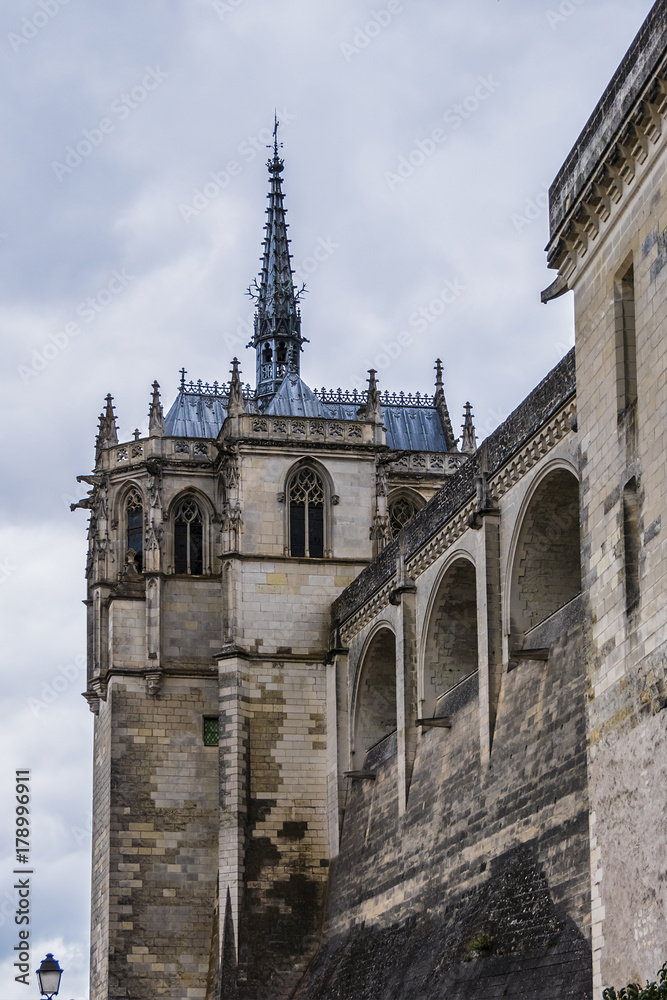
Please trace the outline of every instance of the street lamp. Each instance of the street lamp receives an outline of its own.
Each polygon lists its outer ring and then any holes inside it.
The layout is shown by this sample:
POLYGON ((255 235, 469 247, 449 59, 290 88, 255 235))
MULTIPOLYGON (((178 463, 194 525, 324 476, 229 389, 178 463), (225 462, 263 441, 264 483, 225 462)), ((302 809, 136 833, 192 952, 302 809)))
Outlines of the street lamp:
POLYGON ((60 966, 51 953, 47 953, 46 958, 42 960, 40 967, 36 972, 39 984, 41 995, 50 998, 54 997, 58 994, 62 972, 60 966))

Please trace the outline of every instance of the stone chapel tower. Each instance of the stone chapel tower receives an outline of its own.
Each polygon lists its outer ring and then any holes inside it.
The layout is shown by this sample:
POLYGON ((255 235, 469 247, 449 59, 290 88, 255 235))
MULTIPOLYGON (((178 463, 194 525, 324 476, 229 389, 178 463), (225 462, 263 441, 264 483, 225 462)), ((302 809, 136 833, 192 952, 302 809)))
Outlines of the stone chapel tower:
POLYGON ((307 958, 321 917, 329 862, 339 836, 336 679, 329 655, 330 604, 475 449, 474 431, 468 413, 463 453, 456 449, 438 363, 435 397, 380 394, 372 371, 367 392, 314 392, 300 379, 301 321, 292 274, 282 189, 283 162, 276 143, 269 161, 270 189, 262 271, 256 286, 256 388, 242 385, 236 358, 227 384, 186 382, 184 371, 177 399, 164 417, 157 382, 153 383, 148 437, 120 441, 111 395, 100 418, 94 473, 80 477, 92 490, 78 505, 90 510, 88 566, 88 703, 95 715, 91 998, 213 998, 237 974, 242 996, 266 996, 307 958))

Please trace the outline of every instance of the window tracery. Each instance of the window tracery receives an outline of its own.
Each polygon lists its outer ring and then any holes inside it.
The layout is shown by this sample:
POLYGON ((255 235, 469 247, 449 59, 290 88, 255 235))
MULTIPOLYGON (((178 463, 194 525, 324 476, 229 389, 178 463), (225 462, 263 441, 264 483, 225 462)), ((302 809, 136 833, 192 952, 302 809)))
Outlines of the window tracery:
POLYGON ((290 555, 298 557, 324 558, 324 516, 325 494, 324 486, 320 477, 312 468, 302 467, 291 478, 288 489, 289 523, 290 555))
POLYGON ((140 573, 143 568, 143 499, 139 490, 135 487, 129 491, 125 501, 126 527, 126 535, 127 548, 135 551, 135 566, 140 573))
POLYGON ((179 504, 176 510, 174 518, 174 564, 175 572, 179 574, 201 575, 203 571, 203 519, 199 504, 191 497, 185 497, 179 504))
POLYGON ((407 524, 421 508, 417 501, 405 495, 400 495, 389 503, 390 528, 393 539, 400 531, 407 524))

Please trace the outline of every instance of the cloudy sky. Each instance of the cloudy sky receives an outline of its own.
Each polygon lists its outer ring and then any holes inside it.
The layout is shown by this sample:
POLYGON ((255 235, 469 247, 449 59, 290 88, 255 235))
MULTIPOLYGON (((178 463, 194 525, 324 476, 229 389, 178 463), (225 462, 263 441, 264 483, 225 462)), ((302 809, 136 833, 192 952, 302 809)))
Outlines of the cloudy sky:
POLYGON ((61 997, 87 998, 92 720, 83 698, 85 512, 69 513, 69 503, 84 494, 74 477, 91 469, 97 419, 106 392, 114 393, 122 441, 146 427, 150 384, 157 377, 168 405, 174 397, 181 366, 194 378, 226 380, 231 356, 238 353, 246 379, 254 379, 254 356, 244 348, 251 303, 243 293, 259 269, 267 185, 265 147, 276 107, 280 120, 294 264, 310 289, 301 307, 307 344, 301 371, 310 386, 353 387, 375 366, 384 388, 429 391, 437 355, 444 361, 446 393, 456 428, 466 400, 471 399, 480 436, 488 434, 563 355, 574 340, 570 295, 543 307, 538 294, 555 276, 545 268, 546 190, 652 4, 644 0, 259 0, 4 0, 0 13, 3 137, 0 153, 0 323, 4 342, 1 393, 4 468, 0 530, 0 614, 3 623, 0 746, 0 996, 5 1000, 38 997, 33 973, 47 949, 66 967, 61 997), (14 982, 14 773, 19 767, 32 769, 31 986, 14 982), (407 331, 412 344, 399 349, 397 337, 407 331))

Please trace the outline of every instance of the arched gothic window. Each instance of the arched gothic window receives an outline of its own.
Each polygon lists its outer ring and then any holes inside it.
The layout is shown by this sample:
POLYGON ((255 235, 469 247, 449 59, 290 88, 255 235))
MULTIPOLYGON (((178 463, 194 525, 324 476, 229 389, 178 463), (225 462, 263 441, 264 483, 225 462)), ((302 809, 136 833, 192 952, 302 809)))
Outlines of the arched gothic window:
POLYGON ((288 489, 289 523, 290 555, 298 557, 324 558, 324 515, 325 493, 323 482, 317 473, 309 467, 301 467, 291 478, 288 489))
POLYGON ((389 502, 389 509, 390 526, 392 538, 396 537, 400 531, 414 516, 421 508, 420 503, 411 497, 402 494, 389 502))
POLYGON ((125 506, 127 537, 127 549, 133 549, 135 553, 135 563, 138 571, 142 572, 143 562, 143 500, 141 494, 137 488, 132 488, 125 499, 125 506))
POLYGON ((199 506, 192 497, 185 497, 179 504, 176 510, 174 520, 174 566, 176 574, 184 574, 201 575, 203 571, 203 518, 199 506))

